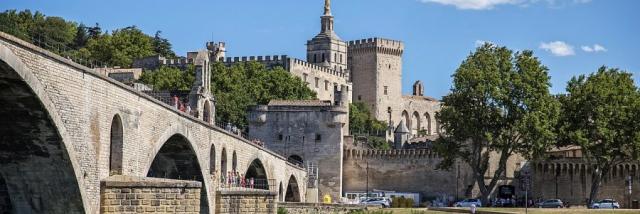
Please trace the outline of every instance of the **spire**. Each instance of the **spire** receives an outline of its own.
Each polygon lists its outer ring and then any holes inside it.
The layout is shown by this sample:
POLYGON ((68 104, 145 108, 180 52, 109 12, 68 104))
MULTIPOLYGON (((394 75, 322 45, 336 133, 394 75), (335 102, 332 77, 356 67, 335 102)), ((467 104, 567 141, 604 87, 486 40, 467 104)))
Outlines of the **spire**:
POLYGON ((330 3, 331 5, 331 0, 325 0, 324 13, 325 16, 331 16, 331 8, 330 3))

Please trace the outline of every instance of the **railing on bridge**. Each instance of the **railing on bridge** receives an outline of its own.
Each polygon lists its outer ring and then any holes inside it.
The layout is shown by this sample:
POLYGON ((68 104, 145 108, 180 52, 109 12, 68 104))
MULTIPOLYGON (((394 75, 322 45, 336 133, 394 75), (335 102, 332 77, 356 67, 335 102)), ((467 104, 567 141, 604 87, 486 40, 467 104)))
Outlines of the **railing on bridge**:
POLYGON ((264 179, 248 178, 237 176, 232 176, 228 177, 222 176, 224 177, 219 178, 218 185, 218 190, 233 191, 246 191, 250 192, 255 191, 277 191, 275 187, 276 179, 264 179))
POLYGON ((318 167, 316 163, 315 163, 312 162, 307 164, 306 169, 308 178, 307 183, 307 188, 317 188, 318 182, 318 167))

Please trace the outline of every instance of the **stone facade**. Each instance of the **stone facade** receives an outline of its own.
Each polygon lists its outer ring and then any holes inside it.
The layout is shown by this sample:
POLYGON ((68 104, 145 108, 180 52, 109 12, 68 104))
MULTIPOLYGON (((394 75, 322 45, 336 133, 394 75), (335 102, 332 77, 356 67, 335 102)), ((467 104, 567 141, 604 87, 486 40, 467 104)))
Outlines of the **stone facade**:
POLYGON ((326 101, 272 101, 269 105, 256 107, 250 114, 249 136, 264 141, 266 147, 286 157, 292 162, 297 163, 310 169, 317 170, 317 177, 311 179, 308 183, 309 187, 319 189, 319 198, 325 195, 329 195, 335 200, 341 197, 342 189, 342 169, 343 127, 347 125, 348 117, 348 108, 344 106, 336 106, 326 101))
POLYGON ((115 176, 101 181, 101 213, 140 213, 144 212, 151 213, 174 213, 195 214, 200 213, 200 190, 202 186, 201 182, 150 178, 141 178, 121 176, 115 176))
MULTIPOLYGON (((87 68, 6 34, 0 32, 0 89, 0 102, 7 104, 0 107, 0 116, 6 119, 1 122, 0 135, 5 137, 0 142, 0 174, 5 182, 14 213, 52 213, 97 213, 101 210, 100 182, 115 173, 134 177, 165 176, 183 179, 199 178, 206 199, 204 203, 209 212, 215 212, 216 181, 224 169, 245 172, 257 161, 263 166, 268 179, 273 179, 275 183, 287 183, 293 176, 298 181, 304 181, 307 173, 303 168, 289 163, 281 156, 245 139, 178 110, 130 87, 87 68), (198 176, 183 176, 180 171, 166 171, 183 167, 181 160, 192 159, 195 168, 188 171, 198 176), (153 165, 155 170, 164 170, 168 173, 149 174, 153 165)), ((300 188, 301 193, 307 188, 300 188)))
POLYGON ((217 213, 222 214, 243 214, 247 213, 254 214, 276 214, 276 202, 277 192, 265 191, 253 191, 249 192, 241 191, 218 191, 216 201, 217 201, 216 206, 217 213))

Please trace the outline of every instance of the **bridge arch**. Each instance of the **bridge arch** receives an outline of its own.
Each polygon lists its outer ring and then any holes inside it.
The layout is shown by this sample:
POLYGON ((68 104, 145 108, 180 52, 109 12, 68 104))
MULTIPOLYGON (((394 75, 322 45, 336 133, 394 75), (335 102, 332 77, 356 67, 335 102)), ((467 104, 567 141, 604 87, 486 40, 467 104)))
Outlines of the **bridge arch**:
POLYGON ((285 200, 283 201, 290 202, 301 202, 300 198, 300 192, 297 179, 296 179, 294 175, 291 175, 288 182, 287 187, 285 198, 285 200))
POLYGON ((237 169, 238 164, 237 159, 237 155, 235 149, 232 154, 232 172, 238 172, 237 169))
POLYGON ((216 171, 216 153, 215 146, 216 145, 212 144, 211 145, 209 156, 209 167, 210 167, 209 171, 211 172, 208 172, 212 175, 218 174, 216 171))
POLYGON ((110 144, 109 167, 109 175, 123 175, 123 156, 124 138, 123 125, 121 117, 117 113, 113 118, 111 123, 110 136, 110 144))
POLYGON ((249 164, 245 173, 245 178, 254 181, 254 188, 259 189, 264 189, 269 190, 269 182, 268 178, 267 171, 262 162, 260 159, 256 158, 249 164))
POLYGON ((191 142, 183 134, 175 134, 165 141, 159 150, 155 153, 153 161, 147 171, 147 177, 152 177, 183 180, 193 180, 200 181, 202 184, 200 202, 200 213, 208 213, 209 206, 207 186, 197 152, 191 142))
MULTIPOLYGON (((78 178, 87 178, 89 172, 81 170, 78 157, 62 120, 57 109, 47 94, 46 89, 31 70, 6 46, 0 43, 0 100, 0 119, 0 149, 0 172, 7 187, 6 195, 10 199, 13 213, 92 213, 91 201, 84 200, 86 194, 84 186, 85 179, 78 180, 78 178)), ((87 145, 92 150, 94 145, 87 145)))

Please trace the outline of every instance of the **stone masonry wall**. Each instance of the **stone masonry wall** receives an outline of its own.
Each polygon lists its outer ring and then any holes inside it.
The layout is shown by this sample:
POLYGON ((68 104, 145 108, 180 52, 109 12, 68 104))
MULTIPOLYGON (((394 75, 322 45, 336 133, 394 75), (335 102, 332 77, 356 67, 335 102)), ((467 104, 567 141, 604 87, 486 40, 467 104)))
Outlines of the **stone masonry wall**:
POLYGON ((122 176, 112 176, 101 182, 101 213, 123 213, 158 212, 174 213, 197 214, 200 210, 200 193, 201 183, 196 181, 187 181, 152 178, 142 178, 122 176))
POLYGON ((218 191, 216 195, 216 213, 220 214, 276 214, 276 199, 277 193, 273 191, 266 191, 254 190, 252 191, 218 191))

